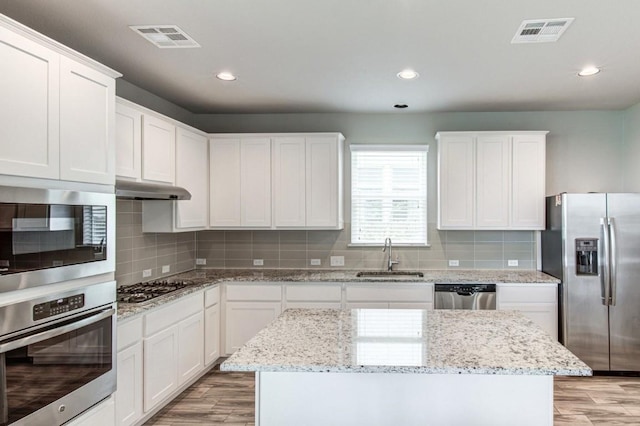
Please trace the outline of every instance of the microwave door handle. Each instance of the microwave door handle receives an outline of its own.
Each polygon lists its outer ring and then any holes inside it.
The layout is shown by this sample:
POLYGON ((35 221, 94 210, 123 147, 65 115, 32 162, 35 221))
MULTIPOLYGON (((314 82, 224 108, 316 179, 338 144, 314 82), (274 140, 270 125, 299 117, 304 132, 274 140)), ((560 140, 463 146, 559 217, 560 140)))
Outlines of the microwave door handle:
POLYGON ((602 305, 609 305, 610 301, 610 275, 609 260, 610 258, 609 253, 610 249, 609 244, 609 228, 607 224, 607 218, 600 218, 601 234, 601 240, 603 243, 603 250, 601 250, 601 265, 602 265, 600 277, 601 283, 601 289, 602 305))
POLYGON ((615 307, 616 301, 617 273, 617 252, 614 219, 609 217, 608 223, 610 243, 610 247, 609 260, 611 266, 610 269, 611 270, 610 275, 610 305, 615 307))
POLYGON ((14 340, 9 341, 0 345, 0 354, 22 347, 37 343, 75 330, 92 324, 114 315, 116 310, 112 308, 93 316, 59 327, 53 329, 30 335, 14 340))

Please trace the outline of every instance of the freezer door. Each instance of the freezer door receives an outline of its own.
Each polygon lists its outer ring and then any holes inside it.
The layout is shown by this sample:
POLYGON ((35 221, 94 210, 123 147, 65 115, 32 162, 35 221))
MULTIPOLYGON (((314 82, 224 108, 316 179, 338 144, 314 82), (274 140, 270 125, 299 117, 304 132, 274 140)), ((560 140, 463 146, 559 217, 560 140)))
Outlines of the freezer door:
POLYGON ((603 305, 601 277, 603 270, 603 247, 600 220, 606 216, 606 194, 564 194, 562 198, 563 234, 563 302, 565 341, 565 346, 594 370, 609 370, 608 306, 603 305), (576 269, 576 239, 597 239, 600 262, 597 275, 578 275, 576 269))
POLYGON ((612 245, 615 252, 612 268, 614 275, 612 279, 613 295, 615 303, 609 309, 611 371, 640 371, 640 194, 607 194, 608 214, 612 224, 612 245))

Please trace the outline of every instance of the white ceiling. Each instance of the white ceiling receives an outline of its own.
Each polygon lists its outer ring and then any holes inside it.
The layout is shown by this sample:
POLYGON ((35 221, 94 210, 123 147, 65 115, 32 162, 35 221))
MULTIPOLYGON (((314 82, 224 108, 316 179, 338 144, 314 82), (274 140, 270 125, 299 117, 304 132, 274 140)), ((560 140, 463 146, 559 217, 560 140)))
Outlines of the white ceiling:
POLYGON ((396 103, 408 103, 410 112, 623 109, 640 102, 640 36, 638 32, 640 1, 632 0, 303 0, 0 0, 0 12, 123 73, 126 80, 196 113, 338 112, 390 112, 396 103), (575 17, 575 21, 557 43, 515 44, 509 43, 523 19, 575 17), (128 25, 175 24, 203 46, 197 49, 159 49, 129 29, 128 25), (577 78, 578 70, 589 63, 601 67, 603 72, 591 78, 577 78), (400 81, 395 74, 405 68, 413 68, 421 74, 416 81, 400 81), (222 70, 235 72, 239 79, 233 83, 217 80, 214 75, 222 70))

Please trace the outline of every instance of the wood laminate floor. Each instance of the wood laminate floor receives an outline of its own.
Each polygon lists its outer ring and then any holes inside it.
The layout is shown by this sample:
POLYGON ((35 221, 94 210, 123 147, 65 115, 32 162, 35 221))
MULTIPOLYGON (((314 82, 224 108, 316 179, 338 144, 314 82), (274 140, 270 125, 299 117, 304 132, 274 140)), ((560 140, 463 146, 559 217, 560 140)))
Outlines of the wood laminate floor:
MULTIPOLYGON (((254 394, 255 386, 253 373, 235 373, 221 372, 216 368, 204 376, 145 424, 149 426, 218 425, 223 426, 254 426, 254 394)), ((577 425, 640 425, 640 377, 559 377, 555 378, 554 411, 554 426, 577 425)))

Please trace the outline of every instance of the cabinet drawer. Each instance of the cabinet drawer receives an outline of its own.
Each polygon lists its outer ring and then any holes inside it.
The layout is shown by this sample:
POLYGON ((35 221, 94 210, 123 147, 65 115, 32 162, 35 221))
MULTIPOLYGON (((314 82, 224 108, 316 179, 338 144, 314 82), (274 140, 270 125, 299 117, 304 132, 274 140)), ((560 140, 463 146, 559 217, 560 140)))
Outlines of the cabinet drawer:
POLYGON ((119 351, 125 348, 141 341, 143 333, 143 321, 142 316, 123 323, 118 323, 117 328, 117 350, 119 351))
POLYGON ((337 285, 286 285, 286 301, 330 301, 341 302, 341 292, 342 294, 341 286, 337 285))
POLYGON ((551 285, 535 284, 531 285, 513 284, 499 284, 497 287, 497 298, 499 303, 555 303, 557 300, 557 285, 551 285))
POLYGON ((347 286, 346 291, 346 301, 368 301, 395 302, 399 301, 404 302, 429 302, 433 300, 433 287, 429 285, 421 286, 397 286, 395 284, 393 288, 385 287, 363 287, 359 286, 355 287, 347 286))
POLYGON ((145 315, 145 323, 144 336, 147 337, 152 335, 173 325, 182 320, 203 310, 203 291, 198 293, 184 297, 166 307, 162 307, 152 311, 145 315))
POLYGON ((282 287, 279 285, 227 285, 226 292, 226 300, 245 301, 281 301, 282 297, 282 287))
POLYGON ((215 286, 215 287, 207 289, 205 292, 205 307, 207 307, 211 306, 220 302, 220 288, 219 286, 215 286))

